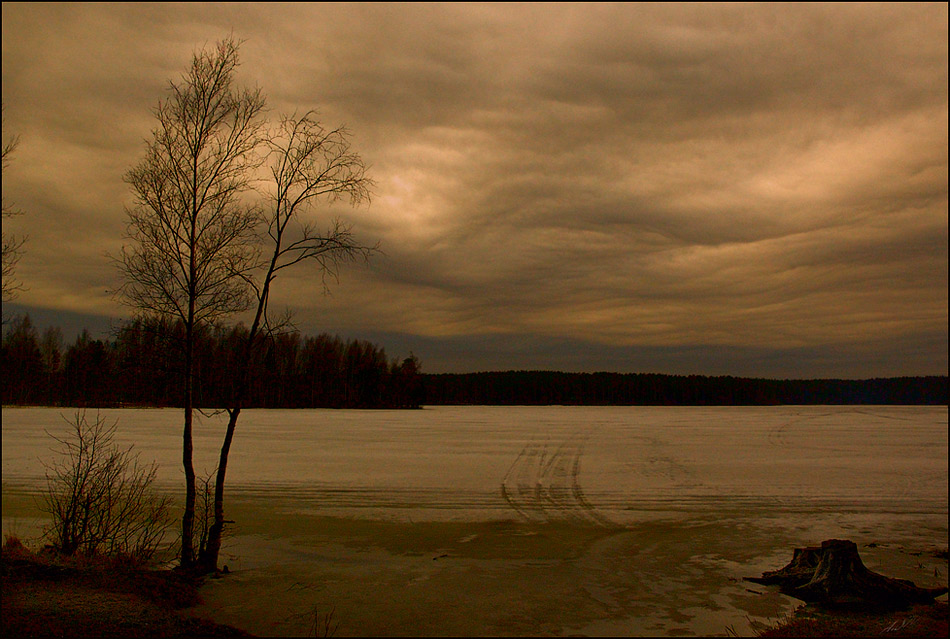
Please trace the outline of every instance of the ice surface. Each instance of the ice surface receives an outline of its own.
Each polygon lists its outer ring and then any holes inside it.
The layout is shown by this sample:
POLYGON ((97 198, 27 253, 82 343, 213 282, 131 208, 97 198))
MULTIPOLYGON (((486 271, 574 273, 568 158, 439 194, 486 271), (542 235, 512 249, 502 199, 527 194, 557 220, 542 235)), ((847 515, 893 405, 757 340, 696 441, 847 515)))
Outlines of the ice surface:
MULTIPOLYGON (((259 634, 306 634, 305 612, 316 596, 343 624, 337 634, 594 634, 659 635, 750 633, 749 622, 787 613, 797 602, 740 580, 786 564, 794 547, 838 536, 855 540, 868 567, 927 585, 946 582, 946 561, 933 566, 926 549, 947 546, 948 476, 947 407, 816 406, 742 407, 481 407, 431 407, 416 411, 248 410, 242 413, 229 462, 227 513, 238 522, 223 555, 235 575, 210 587, 206 613, 259 634), (300 608, 299 618, 283 613, 300 608)), ((57 444, 45 433, 66 434, 72 410, 4 407, 2 429, 3 525, 28 529, 38 513, 24 504, 44 486, 44 468, 57 444)), ((117 409, 101 411, 101 417, 118 424, 117 439, 160 465, 160 485, 174 495, 181 493, 180 410, 117 409)), ((207 476, 214 468, 226 418, 200 417, 195 430, 196 470, 207 476)))

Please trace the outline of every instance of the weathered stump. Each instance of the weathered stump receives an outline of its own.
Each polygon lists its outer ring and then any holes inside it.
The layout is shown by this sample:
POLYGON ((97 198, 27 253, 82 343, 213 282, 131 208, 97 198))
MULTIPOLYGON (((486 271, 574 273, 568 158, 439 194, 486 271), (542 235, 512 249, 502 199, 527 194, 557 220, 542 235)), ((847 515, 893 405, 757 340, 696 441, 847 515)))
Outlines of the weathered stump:
POLYGON ((820 562, 821 556, 821 547, 814 547, 794 548, 792 561, 780 570, 764 572, 761 578, 749 577, 745 580, 766 585, 773 585, 777 584, 785 588, 793 588, 807 584, 812 578, 820 562))
POLYGON ((795 548, 791 562, 781 570, 764 572, 761 578, 744 578, 752 582, 768 585, 778 584, 781 592, 809 603, 815 603, 827 606, 838 606, 873 605, 879 607, 902 608, 915 603, 932 603, 934 598, 948 592, 947 588, 919 588, 912 581, 887 577, 871 571, 864 566, 854 542, 834 539, 822 542, 820 547, 795 548))

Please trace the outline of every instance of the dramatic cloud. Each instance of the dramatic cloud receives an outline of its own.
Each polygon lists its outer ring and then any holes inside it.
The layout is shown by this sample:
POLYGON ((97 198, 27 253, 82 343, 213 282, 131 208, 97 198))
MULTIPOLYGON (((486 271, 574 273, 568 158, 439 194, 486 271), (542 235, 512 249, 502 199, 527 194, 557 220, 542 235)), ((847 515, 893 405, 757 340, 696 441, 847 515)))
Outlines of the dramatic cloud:
POLYGON ((347 124, 377 183, 372 204, 354 210, 340 204, 313 212, 315 220, 347 219, 361 239, 384 250, 366 266, 346 270, 325 297, 318 274, 297 271, 281 282, 274 302, 294 309, 301 330, 376 338, 396 355, 414 349, 428 371, 496 368, 552 368, 808 377, 947 374, 948 135, 947 4, 722 5, 636 4, 250 4, 3 4, 4 135, 19 134, 22 143, 4 177, 4 196, 28 213, 6 224, 30 237, 19 273, 27 286, 16 308, 119 317, 126 313, 107 293, 118 284, 106 254, 119 248, 130 195, 121 175, 139 159, 153 123, 151 110, 197 48, 232 34, 243 40, 240 78, 266 92, 273 115, 316 108, 327 125, 347 124))

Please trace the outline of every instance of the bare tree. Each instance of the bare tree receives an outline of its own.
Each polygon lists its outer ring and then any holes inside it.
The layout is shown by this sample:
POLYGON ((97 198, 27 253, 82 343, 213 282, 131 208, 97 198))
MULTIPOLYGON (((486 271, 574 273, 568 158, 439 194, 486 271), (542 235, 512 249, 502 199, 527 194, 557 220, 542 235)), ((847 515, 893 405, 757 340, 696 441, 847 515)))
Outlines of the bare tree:
MULTIPOLYGON (((22 247, 25 241, 25 237, 18 237, 3 230, 2 235, 2 301, 6 302, 14 299, 21 288, 20 284, 15 278, 16 268, 22 253, 22 247)), ((19 138, 15 136, 4 143, 2 149, 2 170, 4 173, 11 160, 12 155, 19 142, 19 138)), ((2 218, 6 218, 21 214, 20 210, 7 202, 5 197, 2 202, 2 218)))
POLYGON ((136 206, 128 210, 130 246, 126 246, 117 261, 126 281, 120 290, 123 300, 141 312, 181 320, 185 328, 183 463, 186 477, 186 500, 182 526, 182 566, 210 571, 216 570, 224 523, 223 499, 229 451, 247 392, 251 358, 265 336, 280 329, 286 320, 275 321, 268 312, 271 289, 280 270, 308 262, 320 273, 324 287, 342 263, 367 257, 377 248, 359 245, 348 226, 337 221, 323 232, 300 215, 316 202, 347 198, 355 205, 369 198, 371 183, 362 159, 350 149, 349 133, 343 128, 324 130, 312 113, 284 118, 276 129, 265 134, 258 119, 265 102, 260 92, 238 92, 232 88, 238 45, 227 39, 212 53, 196 53, 190 71, 179 84, 171 84, 171 97, 154 111, 159 122, 143 161, 125 176, 137 198, 136 206), (229 420, 216 472, 212 524, 196 558, 194 541, 196 480, 193 464, 192 429, 195 337, 197 327, 256 305, 254 318, 243 345, 235 396, 227 409, 229 420), (258 148, 266 151, 272 180, 267 207, 251 207, 242 202, 255 168, 258 148))
POLYGON ((116 260, 125 282, 118 291, 121 299, 141 313, 181 320, 185 329, 183 385, 184 396, 183 463, 186 479, 186 496, 181 535, 181 564, 188 569, 195 563, 193 535, 196 492, 192 436, 194 400, 194 348, 197 327, 250 307, 252 297, 247 281, 258 262, 254 230, 260 220, 259 211, 241 200, 250 187, 250 177, 260 161, 256 152, 262 142, 264 98, 259 90, 240 90, 233 85, 238 61, 238 43, 228 38, 212 49, 195 52, 190 68, 178 82, 170 82, 169 95, 154 111, 158 124, 147 144, 145 158, 124 176, 137 198, 134 206, 128 209, 127 243, 116 260))
POLYGON ((325 232, 303 219, 303 214, 319 202, 333 202, 346 197, 353 206, 369 199, 372 182, 367 176, 365 163, 351 148, 349 132, 345 128, 325 129, 309 111, 302 116, 283 117, 277 129, 269 134, 266 142, 270 150, 271 190, 265 216, 265 232, 260 237, 263 253, 270 256, 255 279, 249 280, 255 293, 257 306, 253 322, 246 338, 240 363, 237 391, 228 409, 229 420, 219 459, 215 484, 213 522, 209 530, 208 542, 200 559, 202 570, 216 571, 224 523, 224 491, 229 453, 236 427, 248 389, 251 356, 265 335, 284 327, 286 320, 275 321, 269 315, 270 292, 279 272, 296 265, 308 263, 321 275, 323 286, 327 285, 326 277, 335 277, 341 264, 359 259, 367 259, 378 247, 362 246, 354 237, 349 226, 336 221, 325 232))

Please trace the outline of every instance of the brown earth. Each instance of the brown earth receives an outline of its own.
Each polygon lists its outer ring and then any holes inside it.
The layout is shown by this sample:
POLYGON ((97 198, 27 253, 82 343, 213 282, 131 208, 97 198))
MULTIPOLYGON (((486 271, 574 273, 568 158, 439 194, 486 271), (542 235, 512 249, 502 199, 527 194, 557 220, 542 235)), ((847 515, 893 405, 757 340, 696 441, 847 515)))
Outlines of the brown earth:
POLYGON ((4 546, 0 563, 2 567, 2 628, 4 637, 235 637, 251 635, 235 628, 188 616, 180 611, 201 601, 198 591, 199 582, 169 570, 150 570, 100 558, 94 561, 71 560, 65 561, 43 554, 34 554, 19 544, 8 541, 4 546))

